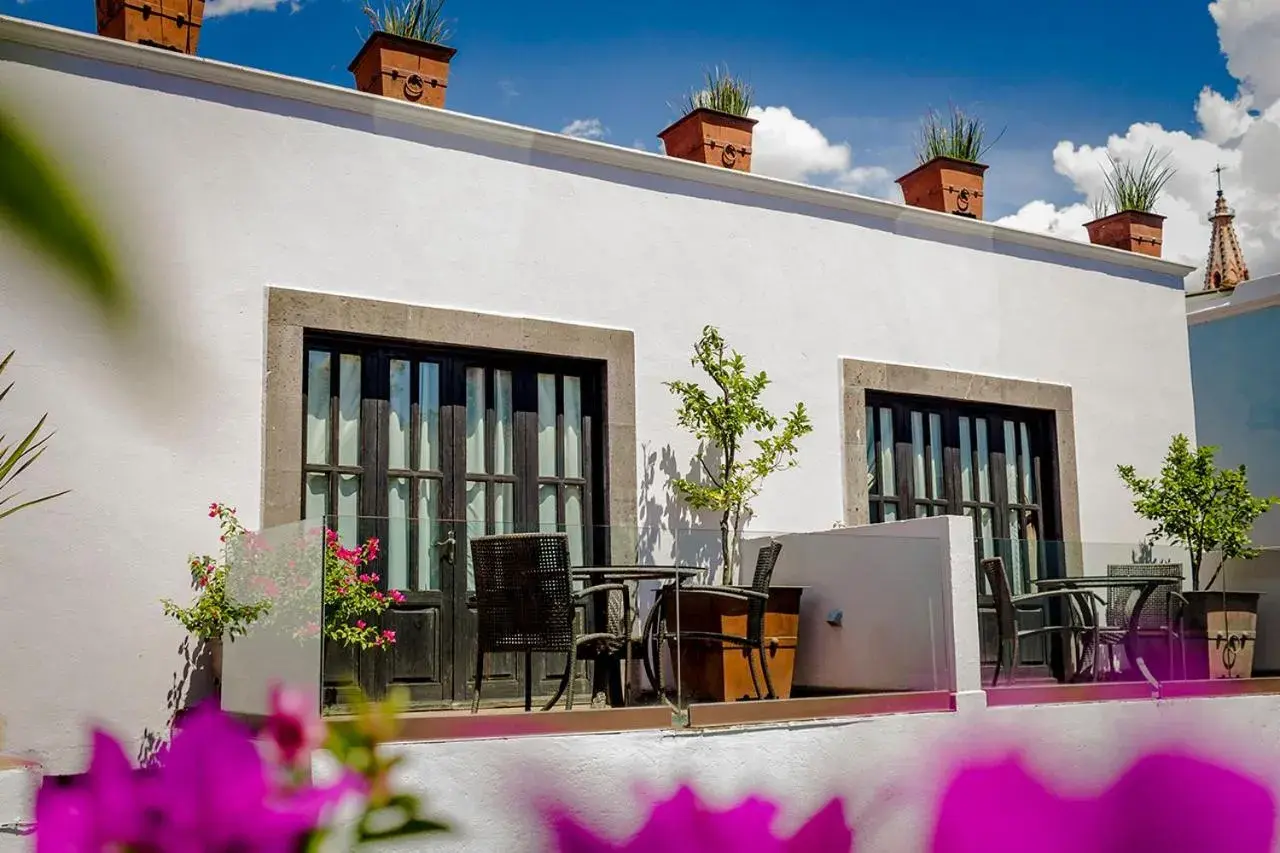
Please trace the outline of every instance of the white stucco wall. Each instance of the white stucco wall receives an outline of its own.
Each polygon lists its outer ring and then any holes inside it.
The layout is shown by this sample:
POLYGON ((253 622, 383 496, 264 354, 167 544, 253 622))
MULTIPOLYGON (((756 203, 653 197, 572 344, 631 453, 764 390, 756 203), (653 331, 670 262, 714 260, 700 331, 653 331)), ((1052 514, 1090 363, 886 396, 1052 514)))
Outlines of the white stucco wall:
MULTIPOLYGON (((752 192, 656 174, 639 153, 624 155, 635 169, 488 142, 382 118, 368 98, 352 95, 359 110, 342 110, 29 47, 23 30, 9 23, 0 35, 0 76, 31 123, 96 199, 143 298, 147 335, 135 344, 99 327, 31 255, 0 234, 0 343, 19 352, 6 375, 18 383, 2 409, 12 432, 48 411, 57 433, 46 456, 23 477, 32 493, 71 487, 73 493, 0 526, 0 700, 12 742, 57 769, 78 763, 86 717, 100 718, 135 739, 163 725, 182 633, 160 615, 157 598, 186 596, 186 554, 217 545, 206 505, 226 499, 252 524, 258 516, 261 486, 264 287, 274 285, 635 330, 640 483, 668 445, 685 461, 694 445, 676 429, 666 379, 693 376, 687 355, 703 324, 713 323, 775 382, 767 401, 779 410, 803 399, 816 427, 801 443, 800 466, 771 480, 757 503, 757 530, 821 530, 842 517, 840 356, 1060 383, 1073 386, 1082 533, 1087 540, 1131 542, 1145 531, 1113 471, 1120 461, 1154 467, 1173 431, 1194 431, 1180 267, 1145 271, 1071 245, 1050 253, 991 230, 899 224, 889 206, 874 215, 788 201, 764 178, 752 192)), ((666 473, 640 501, 667 506, 666 473)), ((204 75, 192 59, 146 59, 204 75)), ((110 45, 113 58, 141 56, 133 46, 110 45)))

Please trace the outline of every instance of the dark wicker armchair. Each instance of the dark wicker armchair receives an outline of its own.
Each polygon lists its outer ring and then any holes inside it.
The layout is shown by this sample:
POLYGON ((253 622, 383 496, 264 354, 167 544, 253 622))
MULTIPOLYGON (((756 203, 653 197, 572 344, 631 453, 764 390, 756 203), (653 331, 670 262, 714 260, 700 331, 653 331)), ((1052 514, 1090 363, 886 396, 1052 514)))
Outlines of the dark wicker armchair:
POLYGON ((646 627, 646 653, 644 660, 647 675, 660 695, 664 695, 661 661, 664 642, 675 639, 681 644, 689 641, 722 643, 740 647, 758 657, 766 691, 762 693, 755 665, 749 659, 748 666, 757 698, 776 698, 769 666, 764 627, 764 621, 772 575, 783 544, 771 541, 760 549, 750 588, 745 587, 699 584, 681 584, 678 589, 681 595, 691 592, 704 595, 718 595, 747 602, 747 629, 745 635, 733 635, 704 631, 666 630, 666 615, 658 604, 652 611, 646 627))
MULTIPOLYGON (((1138 617, 1136 634, 1140 637, 1156 637, 1165 639, 1170 676, 1173 672, 1174 646, 1178 649, 1182 674, 1186 678, 1185 637, 1184 617, 1187 601, 1180 591, 1183 578, 1183 567, 1176 563, 1155 564, 1113 564, 1107 566, 1107 577, 1169 577, 1169 583, 1159 585, 1146 600, 1138 617)), ((1114 656, 1114 650, 1124 645, 1129 629, 1133 608, 1142 589, 1141 585, 1110 587, 1107 592, 1106 621, 1100 632, 1100 642, 1111 650, 1110 663, 1113 671, 1118 669, 1114 656)))
POLYGON ((477 653, 472 713, 478 712, 483 679, 485 654, 523 653, 525 657, 525 711, 532 710, 532 653, 566 653, 567 666, 555 695, 541 709, 552 709, 563 693, 567 709, 572 709, 574 694, 574 675, 579 647, 588 643, 613 649, 631 646, 630 632, 577 634, 575 627, 576 601, 598 594, 618 593, 622 596, 623 624, 628 624, 631 606, 629 588, 623 583, 600 584, 575 591, 572 587, 567 533, 534 533, 475 537, 470 542, 475 570, 477 618, 477 653))
MULTIPOLYGON (((1081 659, 1090 654, 1096 662, 1100 642, 1099 621, 1094 606, 1104 604, 1103 599, 1094 592, 1083 590, 1059 589, 1015 596, 1011 594, 1003 559, 998 557, 981 560, 981 569, 994 598, 998 635, 998 655, 991 685, 997 687, 1006 657, 1008 663, 1006 684, 1015 683, 1020 651, 1020 640, 1030 637, 1057 634, 1073 637, 1077 641, 1089 640, 1089 646, 1081 659), (1062 601, 1065 614, 1065 624, 1043 626, 1039 628, 1020 630, 1017 625, 1017 610, 1024 605, 1042 605, 1054 600, 1062 601)), ((1096 665, 1092 670, 1092 676, 1096 679, 1097 671, 1096 665)))

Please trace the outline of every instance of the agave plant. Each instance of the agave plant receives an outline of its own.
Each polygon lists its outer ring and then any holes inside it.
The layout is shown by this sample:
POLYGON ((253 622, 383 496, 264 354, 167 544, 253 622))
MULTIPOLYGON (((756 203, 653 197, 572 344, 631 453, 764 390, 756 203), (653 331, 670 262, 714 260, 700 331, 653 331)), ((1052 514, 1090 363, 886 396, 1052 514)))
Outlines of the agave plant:
MULTIPOLYGON (((7 436, 0 433, 0 520, 21 510, 66 494, 64 491, 14 504, 12 503, 21 495, 20 491, 9 492, 15 479, 41 456, 52 433, 41 435, 47 418, 46 413, 22 440, 15 444, 6 442, 7 436)), ((12 350, 0 363, 0 376, 8 365, 14 354, 12 350)), ((13 386, 12 382, 0 391, 0 402, 5 398, 13 386)))
POLYGON ((1157 153, 1154 148, 1148 148, 1145 156, 1139 165, 1131 161, 1119 162, 1109 154, 1110 168, 1104 170, 1105 187, 1102 202, 1106 207, 1116 212, 1123 211, 1151 212, 1168 182, 1177 171, 1167 163, 1168 152, 1157 153))
POLYGON ((687 114, 698 109, 708 109, 738 116, 746 116, 752 104, 753 91, 750 85, 741 79, 730 74, 727 68, 723 71, 717 67, 706 72, 706 80, 703 88, 693 90, 684 97, 679 106, 681 114, 687 114))
POLYGON ((369 19, 374 30, 429 43, 443 44, 452 34, 443 15, 445 0, 405 0, 405 2, 385 5, 380 12, 367 4, 363 11, 369 19))
POLYGON ((943 157, 970 162, 979 162, 983 156, 1003 135, 1003 130, 991 143, 984 145, 986 134, 985 124, 979 117, 968 115, 961 109, 953 105, 949 116, 945 117, 931 110, 923 120, 916 148, 918 163, 923 164, 938 157, 943 157))

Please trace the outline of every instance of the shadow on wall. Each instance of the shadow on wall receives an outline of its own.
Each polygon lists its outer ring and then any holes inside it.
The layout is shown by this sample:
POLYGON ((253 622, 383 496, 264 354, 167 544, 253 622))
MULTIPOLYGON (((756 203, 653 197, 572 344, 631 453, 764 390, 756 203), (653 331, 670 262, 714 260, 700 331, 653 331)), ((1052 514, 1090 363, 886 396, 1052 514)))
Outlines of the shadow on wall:
POLYGON ((163 730, 143 729, 136 759, 140 765, 145 765, 153 759, 168 740, 173 727, 188 710, 218 695, 220 686, 213 674, 212 655, 209 645, 204 643, 193 646, 193 639, 187 635, 176 650, 182 661, 181 667, 173 673, 171 685, 166 695, 167 720, 163 730))
POLYGON ((679 478, 701 481, 702 475, 696 457, 689 459, 684 473, 673 449, 669 444, 655 451, 649 443, 642 443, 641 447, 644 463, 638 512, 637 559, 643 563, 668 564, 673 562, 718 570, 722 561, 718 537, 718 519, 711 513, 693 511, 671 484, 679 478), (662 483, 657 482, 660 473, 664 478, 662 483))
POLYGON ((0 60, 8 59, 30 65, 230 106, 329 125, 530 166, 600 179, 605 181, 653 191, 755 207, 848 223, 869 229, 909 236, 1034 261, 1041 261, 1115 275, 1181 291, 1184 286, 1180 276, 1039 249, 987 236, 901 222, 891 211, 875 215, 789 200, 767 193, 728 189, 699 181, 670 177, 637 169, 617 167, 534 150, 525 146, 505 145, 452 133, 445 133, 374 116, 210 84, 151 71, 68 57, 19 45, 0 45, 0 60))

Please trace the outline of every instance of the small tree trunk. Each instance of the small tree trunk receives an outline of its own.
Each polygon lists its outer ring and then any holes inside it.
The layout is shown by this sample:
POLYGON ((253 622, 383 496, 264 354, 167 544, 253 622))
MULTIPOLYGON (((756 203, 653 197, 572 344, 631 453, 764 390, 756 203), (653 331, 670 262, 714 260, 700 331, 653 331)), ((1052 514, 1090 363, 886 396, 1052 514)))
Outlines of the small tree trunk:
POLYGON ((730 545, 730 513, 727 509, 723 514, 720 522, 720 526, 723 568, 721 581, 722 585, 732 585, 733 567, 730 545))

